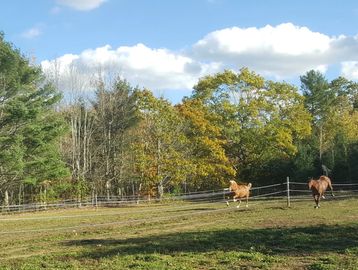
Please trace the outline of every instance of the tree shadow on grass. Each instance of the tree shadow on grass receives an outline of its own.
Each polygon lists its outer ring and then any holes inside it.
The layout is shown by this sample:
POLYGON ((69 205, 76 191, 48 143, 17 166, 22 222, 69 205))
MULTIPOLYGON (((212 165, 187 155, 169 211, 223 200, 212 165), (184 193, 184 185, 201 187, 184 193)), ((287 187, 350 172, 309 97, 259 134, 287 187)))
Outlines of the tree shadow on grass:
POLYGON ((187 209, 183 209, 167 210, 164 212, 169 213, 175 212, 173 213, 182 212, 189 212, 206 211, 211 211, 216 209, 217 208, 201 207, 203 208, 199 208, 191 209, 193 208, 187 209))
POLYGON ((78 256, 83 257, 97 259, 120 255, 132 255, 158 253, 165 254, 173 254, 179 252, 188 252, 195 253, 215 251, 257 251, 267 255, 290 255, 301 256, 314 253, 333 252, 342 253, 348 248, 353 248, 358 246, 358 224, 354 224, 349 226, 327 226, 327 225, 290 228, 247 229, 229 230, 231 229, 200 232, 190 232, 167 234, 162 234, 157 236, 130 238, 122 240, 112 239, 94 239, 74 240, 65 242, 65 245, 69 245, 82 246, 86 247, 86 251, 78 256))

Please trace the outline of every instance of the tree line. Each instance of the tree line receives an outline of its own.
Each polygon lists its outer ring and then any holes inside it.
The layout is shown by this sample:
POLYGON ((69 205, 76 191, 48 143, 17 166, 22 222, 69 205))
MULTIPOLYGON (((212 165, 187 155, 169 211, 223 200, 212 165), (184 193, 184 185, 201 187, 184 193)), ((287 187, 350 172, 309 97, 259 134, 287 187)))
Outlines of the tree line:
POLYGON ((155 97, 150 90, 131 86, 127 81, 119 77, 107 81, 98 75, 91 87, 95 89, 92 95, 82 95, 84 86, 76 77, 77 71, 72 69, 73 81, 64 94, 59 91, 60 76, 45 76, 39 67, 34 65, 0 34, 0 199, 4 205, 72 198, 82 199, 90 195, 123 196, 144 193, 159 197, 165 192, 173 193, 224 188, 232 178, 240 182, 251 182, 257 185, 281 182, 287 176, 305 182, 308 177, 322 175, 322 165, 326 166, 334 181, 352 182, 358 178, 358 84, 341 76, 329 82, 321 72, 311 70, 300 77, 301 83, 300 88, 288 83, 269 80, 244 67, 238 73, 228 70, 201 78, 193 88, 192 94, 176 105, 163 98, 155 97))

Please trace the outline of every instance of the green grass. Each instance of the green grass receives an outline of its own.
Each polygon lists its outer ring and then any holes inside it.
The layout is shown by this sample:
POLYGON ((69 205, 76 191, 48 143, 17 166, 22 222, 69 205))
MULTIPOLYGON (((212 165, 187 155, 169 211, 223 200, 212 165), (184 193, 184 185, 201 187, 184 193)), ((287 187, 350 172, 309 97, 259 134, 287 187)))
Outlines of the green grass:
POLYGON ((129 207, 115 208, 55 210, 43 212, 0 216, 0 269, 203 269, 309 269, 313 270, 332 269, 358 269, 358 199, 323 201, 320 209, 313 209, 313 201, 293 202, 290 209, 286 208, 284 201, 264 201, 252 202, 249 209, 243 208, 238 210, 232 205, 228 208, 222 203, 169 203, 165 205, 142 205, 129 207))

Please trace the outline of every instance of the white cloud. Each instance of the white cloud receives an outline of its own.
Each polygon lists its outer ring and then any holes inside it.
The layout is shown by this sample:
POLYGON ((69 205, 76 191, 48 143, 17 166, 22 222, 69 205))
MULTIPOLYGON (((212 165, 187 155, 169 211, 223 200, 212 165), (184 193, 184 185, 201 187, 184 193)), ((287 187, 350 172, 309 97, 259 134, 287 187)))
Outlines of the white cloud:
POLYGON ((324 73, 333 65, 341 64, 343 73, 346 77, 358 79, 358 36, 351 37, 343 36, 335 37, 312 31, 306 27, 301 27, 288 23, 275 26, 268 25, 261 28, 245 28, 233 27, 211 32, 185 51, 179 52, 174 52, 164 48, 157 49, 148 47, 140 43, 134 46, 122 46, 115 49, 108 45, 94 49, 88 49, 77 55, 65 55, 54 60, 41 62, 44 70, 50 70, 49 66, 56 63, 61 65, 60 74, 66 74, 66 70, 71 68, 83 74, 83 78, 93 78, 95 74, 107 72, 113 74, 118 74, 129 81, 133 85, 137 85, 141 87, 147 87, 153 90, 176 89, 192 89, 200 77, 227 69, 231 69, 236 71, 245 66, 263 75, 273 76, 282 79, 292 78, 302 74, 311 69, 319 70, 324 73))
POLYGON ((206 50, 210 54, 217 52, 223 52, 241 54, 253 52, 267 52, 275 54, 287 55, 291 55, 295 56, 307 53, 322 53, 328 50, 330 39, 329 37, 320 33, 312 32, 307 27, 299 27, 290 23, 286 23, 273 27, 269 25, 262 28, 257 28, 253 27, 249 28, 241 28, 237 27, 229 28, 213 32, 208 35, 194 45, 195 50, 206 50))
POLYGON ((314 69, 324 72, 332 65, 346 61, 358 60, 358 37, 353 37, 341 36, 335 37, 312 31, 306 27, 295 26, 291 23, 286 23, 275 26, 268 25, 261 28, 252 27, 250 28, 242 28, 236 27, 219 30, 210 33, 193 45, 192 57, 199 61, 214 61, 222 63, 225 68, 238 69, 243 66, 248 67, 264 75, 274 76, 278 78, 287 78, 300 75, 309 70, 314 69))
POLYGON ((347 78, 353 80, 358 80, 358 61, 347 61, 341 63, 342 69, 342 75, 347 78))
POLYGON ((48 72, 55 72, 59 74, 64 74, 68 68, 75 60, 79 58, 79 56, 78 55, 70 54, 65 54, 65 55, 50 61, 48 60, 42 61, 41 65, 43 69, 44 70, 48 72))
POLYGON ((41 29, 39 28, 41 27, 36 26, 34 27, 33 27, 27 30, 21 34, 21 36, 28 39, 32 39, 37 37, 41 35, 42 33, 41 29))
POLYGON ((83 11, 87 11, 92 10, 97 8, 105 2, 107 0, 57 0, 56 2, 60 5, 68 7, 76 10, 83 11))
POLYGON ((214 63, 210 64, 201 64, 186 56, 163 49, 152 49, 142 44, 138 44, 134 46, 123 46, 116 49, 113 49, 108 45, 94 49, 88 49, 77 55, 68 54, 51 61, 47 60, 41 63, 43 70, 48 74, 53 73, 55 69, 57 74, 61 76, 63 80, 69 80, 68 70, 75 68, 77 72, 90 78, 94 78, 99 74, 103 75, 104 73, 109 74, 118 75, 126 79, 133 85, 137 85, 141 87, 147 87, 154 90, 171 89, 190 89, 196 82, 198 77, 208 73, 220 71, 218 65, 214 63))
POLYGON ((310 31, 308 28, 296 26, 290 23, 284 23, 275 27, 268 25, 261 28, 252 27, 248 28, 242 28, 236 27, 223 29, 210 33, 193 45, 193 49, 192 56, 202 61, 215 61, 222 62, 228 68, 232 68, 236 69, 245 66, 263 74, 279 77, 285 77, 300 74, 310 69, 317 69, 324 70, 328 62, 326 58, 329 53, 332 40, 329 36, 319 33, 310 31))

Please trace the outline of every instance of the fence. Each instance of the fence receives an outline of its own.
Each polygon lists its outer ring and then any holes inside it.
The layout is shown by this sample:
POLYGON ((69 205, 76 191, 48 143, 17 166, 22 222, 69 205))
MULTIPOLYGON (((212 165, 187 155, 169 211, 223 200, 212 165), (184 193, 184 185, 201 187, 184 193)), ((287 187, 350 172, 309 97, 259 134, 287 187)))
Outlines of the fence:
MULTIPOLYGON (((27 212, 40 211, 52 209, 74 208, 81 207, 110 207, 133 206, 140 204, 148 204, 155 203, 156 205, 161 204, 165 204, 172 201, 208 202, 217 202, 226 200, 230 193, 227 189, 220 189, 218 190, 209 190, 196 192, 184 193, 174 195, 166 194, 161 200, 155 199, 144 199, 137 196, 100 196, 93 198, 86 198, 79 202, 76 200, 65 200, 53 203, 38 203, 2 206, 2 213, 27 212)), ((251 190, 250 200, 281 199, 279 200, 286 199, 288 208, 290 207, 292 202, 304 200, 312 200, 311 193, 307 186, 307 183, 299 182, 290 182, 288 176, 286 182, 263 186, 256 187, 252 187, 251 190)), ((358 183, 338 183, 333 185, 336 194, 335 198, 343 198, 354 197, 358 195, 358 183)))

